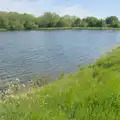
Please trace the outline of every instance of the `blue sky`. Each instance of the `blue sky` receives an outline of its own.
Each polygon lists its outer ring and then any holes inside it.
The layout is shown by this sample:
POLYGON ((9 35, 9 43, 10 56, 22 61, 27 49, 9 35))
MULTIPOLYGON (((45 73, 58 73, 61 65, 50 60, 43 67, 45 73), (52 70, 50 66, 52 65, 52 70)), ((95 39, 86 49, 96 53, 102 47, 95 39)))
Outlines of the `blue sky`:
POLYGON ((22 13, 26 12, 29 13, 33 14, 37 16, 38 16, 44 13, 45 12, 49 11, 51 12, 55 12, 62 16, 63 15, 67 14, 71 15, 75 15, 80 17, 93 16, 100 17, 104 17, 114 15, 120 18, 120 0, 0 0, 0 11, 14 11, 22 13))

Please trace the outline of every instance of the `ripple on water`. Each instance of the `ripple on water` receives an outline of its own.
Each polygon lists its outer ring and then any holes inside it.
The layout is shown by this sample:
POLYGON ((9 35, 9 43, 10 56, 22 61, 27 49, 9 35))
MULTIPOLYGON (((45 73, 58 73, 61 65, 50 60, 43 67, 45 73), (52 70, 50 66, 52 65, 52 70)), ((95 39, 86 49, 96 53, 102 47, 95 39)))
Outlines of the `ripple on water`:
POLYGON ((25 82, 31 79, 35 76, 44 75, 49 75, 55 77, 62 72, 63 72, 67 73, 75 71, 78 65, 85 65, 94 61, 101 56, 101 50, 103 52, 102 53, 106 53, 111 47, 119 43, 120 39, 120 30, 119 32, 113 31, 110 32, 106 31, 83 31, 85 30, 79 31, 78 30, 72 31, 67 30, 65 31, 52 31, 22 32, 12 32, 0 33, 0 85, 7 83, 9 81, 13 81, 17 78, 18 78, 22 81, 20 82, 25 82))

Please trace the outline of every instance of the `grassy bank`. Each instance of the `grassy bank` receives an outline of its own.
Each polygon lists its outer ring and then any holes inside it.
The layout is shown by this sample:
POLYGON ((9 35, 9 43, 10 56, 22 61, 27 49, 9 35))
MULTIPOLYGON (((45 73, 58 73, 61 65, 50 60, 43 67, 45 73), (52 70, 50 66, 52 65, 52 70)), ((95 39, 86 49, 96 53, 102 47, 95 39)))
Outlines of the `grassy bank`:
POLYGON ((3 101, 4 100, 1 100, 0 105, 0 120, 119 120, 120 118, 120 48, 117 48, 110 53, 106 56, 98 60, 93 64, 86 67, 80 68, 80 69, 77 73, 68 75, 63 75, 55 82, 42 88, 35 87, 33 88, 28 92, 22 93, 23 94, 12 95, 8 97, 3 101))
MULTIPOLYGON (((53 27, 49 28, 44 28, 32 29, 34 31, 38 31, 51 30, 120 30, 120 28, 116 28, 104 27, 53 27)), ((17 30, 12 30, 8 29, 10 30, 4 29, 0 29, 0 32, 15 31, 31 31, 31 29, 25 30, 27 29, 18 30, 16 29, 17 30)))
POLYGON ((6 32, 8 30, 6 29, 1 29, 0 27, 0 32, 6 32))
POLYGON ((104 27, 55 27, 53 28, 40 28, 37 30, 120 30, 120 28, 116 28, 104 27))

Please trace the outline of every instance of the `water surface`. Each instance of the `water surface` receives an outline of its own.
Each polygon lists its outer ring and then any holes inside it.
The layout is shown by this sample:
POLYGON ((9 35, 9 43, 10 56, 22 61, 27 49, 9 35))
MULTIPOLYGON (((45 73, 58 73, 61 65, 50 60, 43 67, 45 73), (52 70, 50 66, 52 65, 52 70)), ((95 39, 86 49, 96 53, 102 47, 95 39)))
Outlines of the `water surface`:
POLYGON ((0 32, 0 83, 1 85, 6 83, 9 81, 13 81, 17 78, 18 78, 22 81, 26 81, 30 80, 33 76, 45 75, 55 77, 62 72, 68 73, 73 72, 78 69, 78 65, 85 65, 90 63, 94 61, 111 49, 113 46, 117 45, 120 41, 120 31, 116 31, 108 30, 110 31, 90 30, 60 30, 56 31, 34 31, 12 32, 0 32))

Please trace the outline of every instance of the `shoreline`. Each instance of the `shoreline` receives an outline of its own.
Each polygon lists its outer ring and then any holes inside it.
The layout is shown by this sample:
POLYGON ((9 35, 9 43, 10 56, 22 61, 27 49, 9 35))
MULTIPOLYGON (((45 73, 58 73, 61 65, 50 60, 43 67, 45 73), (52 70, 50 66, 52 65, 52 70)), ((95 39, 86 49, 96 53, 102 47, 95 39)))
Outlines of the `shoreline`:
MULTIPOLYGON (((6 91, 10 88, 9 87, 8 85, 12 85, 10 86, 14 85, 13 86, 17 84, 19 86, 23 86, 29 89, 29 88, 32 84, 32 87, 36 87, 41 89, 41 87, 43 88, 49 85, 51 85, 55 83, 59 80, 64 78, 65 77, 79 73, 77 72, 79 71, 75 71, 72 73, 65 74, 64 72, 60 74, 59 75, 58 77, 53 80, 53 78, 49 76, 37 76, 32 79, 31 80, 26 82, 27 83, 21 83, 19 80, 19 78, 15 78, 17 79, 14 81, 9 82, 5 84, 4 85, 1 89, 0 87, 0 92, 5 91, 6 91), (50 80, 51 82, 48 81, 50 80)), ((100 61, 104 58, 105 58, 109 57, 115 50, 116 52, 118 48, 120 51, 120 44, 119 44, 115 46, 110 49, 109 50, 106 54, 102 56, 98 59, 97 59, 93 62, 84 66, 81 66, 80 69, 89 68, 89 66, 92 66, 96 64, 98 60, 99 61, 100 61)))
POLYGON ((47 31, 51 30, 49 31, 54 30, 52 31, 57 30, 120 30, 120 28, 116 28, 106 27, 53 27, 49 28, 45 28, 31 29, 28 30, 26 29, 16 30, 18 29, 14 30, 9 30, 0 28, 0 32, 6 32, 11 31, 9 32, 14 31, 47 31))
POLYGON ((101 27, 59 27, 55 28, 39 28, 38 31, 41 30, 120 30, 120 28, 115 28, 101 27))
MULTIPOLYGON (((116 110, 119 106, 120 102, 119 100, 120 92, 119 94, 120 88, 120 53, 120 48, 118 45, 118 47, 114 49, 104 56, 97 60, 92 64, 90 64, 87 66, 81 68, 78 72, 71 74, 67 75, 63 75, 55 81, 50 84, 41 87, 35 86, 32 87, 34 88, 26 89, 23 85, 24 90, 23 92, 19 92, 15 91, 15 94, 11 91, 10 95, 5 96, 5 98, 1 99, 0 100, 0 109, 5 111, 0 111, 0 119, 4 118, 3 120, 11 119, 14 117, 15 120, 22 119, 26 118, 32 120, 31 118, 38 119, 36 118, 44 119, 44 118, 48 120, 52 117, 56 119, 59 118, 63 120, 68 120, 65 118, 69 118, 69 115, 74 113, 74 111, 78 111, 76 112, 82 114, 74 114, 74 118, 77 119, 83 119, 87 120, 91 118, 90 120, 93 120, 93 114, 95 119, 100 118, 106 119, 111 117, 111 114, 116 117, 118 116, 118 113, 120 113, 120 109, 116 110), (23 113, 28 113, 26 117, 26 114, 23 113), (10 110, 8 114, 8 112, 9 108, 10 110)), ((15 89, 9 89, 11 90, 17 90, 19 87, 19 85, 15 84, 15 89)), ((110 120, 114 120, 114 117, 113 119, 110 120)))

